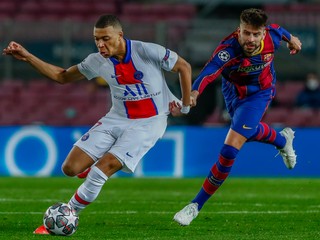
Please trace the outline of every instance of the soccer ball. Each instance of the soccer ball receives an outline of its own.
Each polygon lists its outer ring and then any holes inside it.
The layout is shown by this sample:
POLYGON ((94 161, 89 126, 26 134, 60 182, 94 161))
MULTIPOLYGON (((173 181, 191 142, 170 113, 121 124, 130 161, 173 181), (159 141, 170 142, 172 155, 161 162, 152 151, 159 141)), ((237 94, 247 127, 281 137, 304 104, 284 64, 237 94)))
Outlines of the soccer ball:
POLYGON ((45 227, 49 232, 50 234, 57 235, 69 236, 75 233, 76 229, 77 230, 79 218, 76 213, 74 209, 69 205, 65 203, 56 203, 48 208, 45 213, 43 218, 43 222, 45 227))

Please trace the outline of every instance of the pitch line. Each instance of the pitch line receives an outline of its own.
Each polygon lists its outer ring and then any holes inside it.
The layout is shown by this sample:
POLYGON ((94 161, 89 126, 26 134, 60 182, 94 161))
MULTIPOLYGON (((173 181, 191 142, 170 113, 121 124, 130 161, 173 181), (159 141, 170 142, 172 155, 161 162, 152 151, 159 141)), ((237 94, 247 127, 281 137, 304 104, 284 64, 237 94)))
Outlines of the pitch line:
MULTIPOLYGON (((209 211, 203 211, 203 214, 212 215, 224 215, 228 214, 232 215, 237 214, 264 214, 268 215, 275 214, 309 214, 320 213, 320 210, 294 211, 287 210, 283 211, 215 211, 207 212, 209 211)), ((115 215, 136 214, 156 214, 160 215, 167 214, 173 214, 176 212, 170 211, 150 211, 146 212, 140 211, 96 211, 89 212, 89 210, 86 214, 96 215, 103 214, 115 215)), ((34 215, 42 215, 45 213, 43 212, 0 212, 0 215, 25 215, 29 214, 34 215)))

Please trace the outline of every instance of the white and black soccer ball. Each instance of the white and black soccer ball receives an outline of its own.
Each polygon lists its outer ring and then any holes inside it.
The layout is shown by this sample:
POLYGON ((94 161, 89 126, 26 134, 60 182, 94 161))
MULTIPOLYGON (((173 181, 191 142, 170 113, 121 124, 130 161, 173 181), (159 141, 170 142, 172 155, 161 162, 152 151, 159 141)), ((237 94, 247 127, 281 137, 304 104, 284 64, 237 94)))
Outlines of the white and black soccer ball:
POLYGON ((44 225, 49 232, 50 234, 57 235, 69 236, 73 234, 74 234, 78 227, 78 224, 79 218, 76 213, 74 209, 69 205, 65 203, 56 203, 48 208, 45 213, 44 216, 43 221, 44 225))

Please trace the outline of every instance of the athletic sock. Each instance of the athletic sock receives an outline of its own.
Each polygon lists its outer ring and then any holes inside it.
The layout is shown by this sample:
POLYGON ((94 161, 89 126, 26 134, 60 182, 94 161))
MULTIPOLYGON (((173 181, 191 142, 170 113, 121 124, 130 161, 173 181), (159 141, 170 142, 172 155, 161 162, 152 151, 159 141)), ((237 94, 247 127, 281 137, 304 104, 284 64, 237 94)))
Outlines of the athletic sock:
POLYGON ((224 144, 220 152, 219 158, 217 162, 213 165, 208 175, 203 184, 201 189, 197 195, 192 201, 193 202, 198 204, 198 211, 202 208, 204 204, 215 192, 222 184, 228 176, 239 150, 229 145, 224 144))
POLYGON ((89 173, 86 179, 82 184, 77 190, 76 192, 70 200, 69 203, 77 212, 79 215, 79 212, 96 199, 100 192, 102 188, 102 187, 107 180, 108 178, 98 167, 94 166, 89 173))
POLYGON ((249 139, 248 138, 248 142, 251 141, 255 141, 267 143, 271 144, 275 146, 280 149, 281 149, 285 146, 286 142, 286 139, 278 132, 267 124, 263 122, 260 122, 257 128, 257 130, 255 134, 249 139))

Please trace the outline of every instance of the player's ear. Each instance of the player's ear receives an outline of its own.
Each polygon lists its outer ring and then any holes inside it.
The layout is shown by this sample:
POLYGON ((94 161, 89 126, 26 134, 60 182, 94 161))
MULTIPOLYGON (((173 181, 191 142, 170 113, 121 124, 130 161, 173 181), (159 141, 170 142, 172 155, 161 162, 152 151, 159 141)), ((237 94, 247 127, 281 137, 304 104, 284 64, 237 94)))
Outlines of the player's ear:
POLYGON ((264 39, 266 35, 266 30, 264 28, 263 33, 263 38, 261 39, 264 39))

